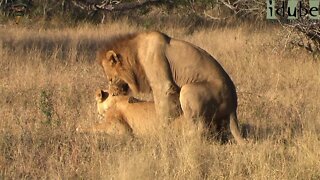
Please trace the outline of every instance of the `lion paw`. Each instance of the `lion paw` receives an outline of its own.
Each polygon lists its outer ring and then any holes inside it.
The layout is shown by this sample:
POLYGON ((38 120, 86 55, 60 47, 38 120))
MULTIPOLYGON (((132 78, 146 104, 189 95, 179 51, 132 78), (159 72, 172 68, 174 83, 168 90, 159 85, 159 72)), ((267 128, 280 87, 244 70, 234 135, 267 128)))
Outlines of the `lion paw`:
POLYGON ((130 96, 128 100, 128 104, 129 103, 131 104, 140 102, 142 101, 134 97, 130 96))

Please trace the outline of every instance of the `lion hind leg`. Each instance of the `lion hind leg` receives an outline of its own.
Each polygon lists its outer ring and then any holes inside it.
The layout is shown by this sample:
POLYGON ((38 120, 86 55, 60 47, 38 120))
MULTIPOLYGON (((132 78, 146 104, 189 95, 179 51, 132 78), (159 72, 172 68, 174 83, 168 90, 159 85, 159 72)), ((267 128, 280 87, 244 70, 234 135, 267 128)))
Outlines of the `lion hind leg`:
POLYGON ((211 104, 211 98, 207 98, 207 97, 203 95, 207 92, 206 86, 201 83, 192 83, 194 84, 189 84, 185 85, 181 88, 179 100, 180 100, 180 104, 185 118, 192 119, 196 119, 209 117, 209 115, 211 120, 213 118, 211 117, 215 114, 216 108, 212 102, 211 104))
POLYGON ((203 89, 202 84, 196 83, 198 84, 191 84, 185 85, 181 88, 180 97, 179 97, 181 108, 183 112, 184 119, 188 121, 192 121, 193 124, 197 126, 197 129, 203 131, 204 135, 208 136, 209 137, 210 128, 213 122, 212 123, 213 112, 216 109, 213 104, 208 104, 207 100, 202 98, 203 94, 203 89))

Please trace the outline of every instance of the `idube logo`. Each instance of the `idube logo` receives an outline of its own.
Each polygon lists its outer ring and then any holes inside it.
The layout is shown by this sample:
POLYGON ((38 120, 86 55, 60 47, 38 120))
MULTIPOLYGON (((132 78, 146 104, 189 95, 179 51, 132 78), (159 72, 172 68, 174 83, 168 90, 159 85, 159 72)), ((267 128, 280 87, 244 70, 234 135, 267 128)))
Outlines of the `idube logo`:
POLYGON ((276 1, 274 0, 268 0, 266 1, 267 5, 267 19, 275 19, 287 17, 289 19, 297 19, 300 17, 308 16, 311 19, 320 19, 319 10, 319 4, 320 0, 309 0, 309 7, 306 7, 302 2, 302 0, 288 0, 286 4, 286 1, 282 0, 279 7, 276 7, 276 1))

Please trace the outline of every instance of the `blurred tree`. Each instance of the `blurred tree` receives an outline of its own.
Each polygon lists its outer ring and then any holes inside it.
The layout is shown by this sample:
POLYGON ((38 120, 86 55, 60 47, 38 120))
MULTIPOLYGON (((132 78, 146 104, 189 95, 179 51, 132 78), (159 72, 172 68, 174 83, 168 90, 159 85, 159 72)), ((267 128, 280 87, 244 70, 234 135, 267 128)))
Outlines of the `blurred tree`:
POLYGON ((18 23, 21 16, 23 16, 29 12, 29 10, 32 6, 32 0, 2 0, 0 3, 1 9, 4 11, 5 15, 10 16, 14 16, 15 18, 16 23, 18 23))

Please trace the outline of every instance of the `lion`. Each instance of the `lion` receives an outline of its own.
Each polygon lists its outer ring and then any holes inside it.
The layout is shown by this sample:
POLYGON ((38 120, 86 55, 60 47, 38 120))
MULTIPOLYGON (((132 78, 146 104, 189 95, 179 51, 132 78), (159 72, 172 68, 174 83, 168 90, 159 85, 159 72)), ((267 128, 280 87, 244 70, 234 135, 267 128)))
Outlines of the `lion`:
POLYGON ((134 96, 139 96, 139 94, 152 94, 156 113, 158 118, 168 121, 177 117, 181 114, 179 110, 181 108, 185 118, 194 120, 203 119, 206 124, 214 124, 217 128, 224 124, 229 124, 231 132, 235 139, 240 145, 246 141, 241 137, 238 125, 237 114, 237 98, 236 89, 230 77, 216 59, 204 50, 188 42, 172 38, 163 33, 155 31, 123 35, 110 39, 102 49, 98 51, 97 58, 98 63, 101 65, 106 76, 110 87, 114 86, 125 89, 134 96))
MULTIPOLYGON (((155 116, 155 107, 153 102, 147 102, 139 101, 118 91, 111 92, 119 94, 116 96, 112 95, 112 94, 105 90, 98 89, 95 94, 95 99, 96 101, 98 114, 103 118, 102 122, 95 124, 91 127, 84 128, 80 126, 76 131, 95 133, 99 132, 104 133, 115 136, 134 136, 149 135, 153 132, 157 132, 162 126, 155 116)), ((182 117, 174 122, 172 126, 179 129, 183 120, 182 121, 182 117)))

